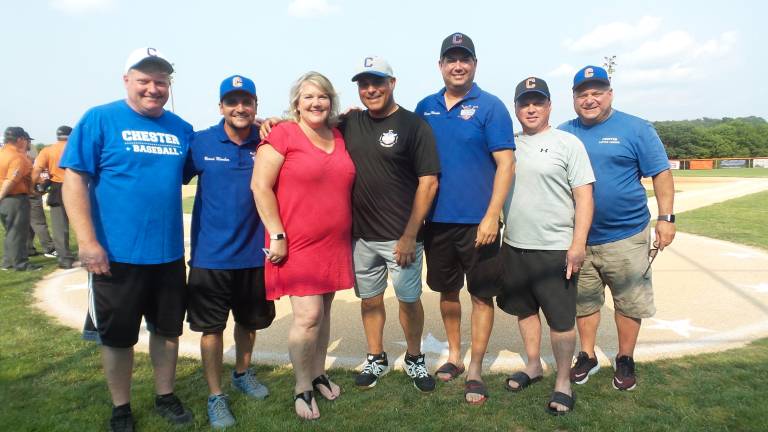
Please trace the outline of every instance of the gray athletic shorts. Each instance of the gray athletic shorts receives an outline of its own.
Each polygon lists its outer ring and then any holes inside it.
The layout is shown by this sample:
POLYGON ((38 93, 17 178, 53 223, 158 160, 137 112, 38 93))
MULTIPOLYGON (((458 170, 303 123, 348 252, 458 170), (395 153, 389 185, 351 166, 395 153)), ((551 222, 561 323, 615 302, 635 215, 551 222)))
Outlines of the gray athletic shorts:
POLYGON ((423 243, 416 242, 415 259, 408 267, 400 267, 396 262, 393 252, 397 243, 397 240, 387 241, 367 241, 359 238, 353 240, 353 260, 355 272, 355 292, 358 297, 363 299, 375 297, 383 293, 387 286, 387 270, 389 270, 397 298, 401 301, 407 303, 412 303, 419 300, 422 292, 422 281, 423 243))

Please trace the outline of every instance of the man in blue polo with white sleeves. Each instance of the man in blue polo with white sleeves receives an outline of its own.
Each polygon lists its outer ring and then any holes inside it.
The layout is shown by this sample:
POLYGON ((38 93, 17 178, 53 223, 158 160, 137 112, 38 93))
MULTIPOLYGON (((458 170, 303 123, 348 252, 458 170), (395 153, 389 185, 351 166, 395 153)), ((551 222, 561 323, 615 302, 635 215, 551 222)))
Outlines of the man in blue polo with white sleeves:
POLYGON ((465 385, 465 400, 472 404, 482 404, 489 395, 481 377, 482 363, 492 328, 494 313, 493 297, 500 292, 500 267, 497 257, 500 247, 500 215, 514 175, 515 149, 511 116, 503 103, 495 96, 480 89, 474 81, 477 59, 473 42, 466 34, 455 33, 445 38, 441 47, 439 65, 445 87, 435 94, 428 96, 418 103, 415 111, 429 123, 434 133, 442 169, 439 178, 440 186, 425 227, 424 239, 427 267, 427 285, 434 291, 440 292, 440 309, 447 336, 449 352, 448 359, 435 373, 443 381, 449 381, 465 371, 461 355, 461 307, 459 296, 466 275, 468 288, 472 301, 472 334, 470 362, 465 385))
POLYGON ((253 198, 250 185, 256 147, 260 140, 257 128, 253 124, 257 109, 256 87, 253 81, 241 75, 233 75, 223 80, 220 86, 219 110, 223 117, 218 124, 193 135, 184 175, 186 183, 196 176, 198 180, 192 218, 188 319, 191 329, 202 333, 200 345, 205 377, 210 391, 207 411, 212 428, 221 428, 233 425, 236 421, 230 410, 227 396, 222 390, 223 333, 231 310, 234 316, 235 368, 231 374, 233 387, 250 397, 260 400, 268 396, 268 389, 257 380, 250 366, 256 331, 268 327, 276 316, 273 301, 267 301, 264 288, 264 232, 253 198))

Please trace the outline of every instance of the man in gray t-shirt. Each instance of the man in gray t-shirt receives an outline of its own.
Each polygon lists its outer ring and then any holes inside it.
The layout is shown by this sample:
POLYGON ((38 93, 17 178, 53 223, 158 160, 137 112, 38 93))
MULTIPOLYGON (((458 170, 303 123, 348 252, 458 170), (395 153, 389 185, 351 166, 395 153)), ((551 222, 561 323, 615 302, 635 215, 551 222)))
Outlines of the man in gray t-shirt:
POLYGON ((502 258, 505 269, 501 294, 496 301, 502 310, 517 317, 527 356, 526 368, 507 378, 506 386, 509 391, 519 391, 539 380, 543 374, 540 357, 541 326, 539 308, 544 314, 549 326, 553 352, 557 365, 557 375, 553 393, 547 406, 548 412, 554 415, 569 413, 573 408, 574 402, 569 379, 570 365, 575 348, 576 278, 585 257, 586 241, 593 213, 592 184, 595 180, 588 156, 582 142, 573 135, 550 127, 551 100, 545 81, 531 76, 518 84, 515 94, 515 111, 524 131, 516 136, 518 165, 515 179, 505 205, 506 228, 504 232, 502 258))

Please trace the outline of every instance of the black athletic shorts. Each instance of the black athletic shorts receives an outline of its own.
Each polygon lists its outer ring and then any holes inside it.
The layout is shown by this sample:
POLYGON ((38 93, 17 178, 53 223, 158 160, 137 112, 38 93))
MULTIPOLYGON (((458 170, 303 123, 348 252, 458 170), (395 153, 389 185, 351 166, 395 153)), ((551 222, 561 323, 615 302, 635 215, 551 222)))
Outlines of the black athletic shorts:
POLYGON ((501 256, 504 269, 503 274, 502 293, 496 298, 499 308, 510 314, 523 318, 536 314, 541 308, 551 329, 560 332, 568 331, 574 328, 576 313, 577 275, 572 275, 570 280, 566 279, 566 250, 529 250, 517 248, 504 244, 501 256))
POLYGON ((427 271, 427 284, 433 291, 442 292, 451 292, 460 290, 463 286, 465 273, 469 293, 482 298, 490 298, 499 294, 501 270, 498 258, 501 239, 500 232, 496 242, 479 248, 475 248, 477 225, 467 224, 454 224, 429 222, 424 229, 424 247, 426 255, 427 271))
POLYGON ((89 274, 89 304, 84 331, 84 338, 97 341, 106 346, 121 348, 128 348, 136 344, 143 315, 150 332, 166 337, 177 337, 182 334, 187 298, 185 266, 183 258, 169 263, 150 265, 140 265, 115 262, 109 262, 111 276, 89 274))
POLYGON ((207 333, 218 333, 224 330, 231 310, 236 323, 249 330, 256 330, 266 328, 271 324, 275 317, 275 311, 274 302, 266 299, 264 276, 264 267, 226 270, 196 268, 191 267, 188 281, 189 291, 188 321, 192 330, 207 333))

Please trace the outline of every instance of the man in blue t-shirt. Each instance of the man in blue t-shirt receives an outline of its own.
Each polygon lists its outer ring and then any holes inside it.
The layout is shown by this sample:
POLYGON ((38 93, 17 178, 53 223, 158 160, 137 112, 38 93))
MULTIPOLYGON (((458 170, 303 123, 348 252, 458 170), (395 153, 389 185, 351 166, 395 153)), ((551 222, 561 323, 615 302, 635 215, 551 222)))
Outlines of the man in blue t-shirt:
POLYGON ((448 360, 435 372, 440 380, 449 381, 465 371, 461 355, 461 307, 459 296, 466 275, 468 288, 472 301, 472 325, 471 358, 465 386, 465 401, 481 405, 489 395, 481 377, 482 363, 492 328, 494 311, 493 297, 499 293, 500 266, 496 257, 500 249, 500 216, 514 173, 514 142, 511 116, 503 103, 496 97, 480 89, 474 82, 477 61, 473 40, 461 33, 455 33, 444 39, 441 47, 439 65, 445 87, 435 94, 428 96, 418 103, 415 111, 429 123, 435 135, 441 168, 440 186, 425 228, 424 239, 427 267, 427 283, 431 289, 440 293, 440 306, 449 346, 448 360))
POLYGON ((253 125, 257 107, 256 87, 253 81, 240 75, 233 75, 223 80, 220 86, 219 110, 223 117, 220 123, 200 132, 195 133, 191 141, 184 174, 185 183, 198 176, 197 189, 192 215, 188 318, 191 330, 202 332, 200 346, 205 378, 210 392, 207 405, 210 424, 215 428, 231 426, 236 422, 229 408, 227 395, 223 393, 221 386, 223 351, 223 333, 231 310, 234 316, 235 368, 232 372, 233 386, 250 397, 261 400, 268 396, 268 389, 256 379, 253 370, 249 368, 257 330, 269 327, 275 316, 274 302, 266 300, 264 277, 264 231, 258 214, 250 187, 256 149, 259 142, 258 128, 253 125))
POLYGON ((573 100, 577 118, 563 124, 559 128, 577 136, 585 145, 595 174, 594 195, 595 208, 593 221, 587 240, 587 255, 578 279, 577 323, 582 349, 571 371, 571 381, 583 385, 600 367, 594 352, 596 335, 600 320, 600 310, 603 305, 605 285, 609 287, 613 296, 618 339, 618 349, 613 385, 617 390, 632 390, 637 385, 633 355, 642 320, 655 314, 651 277, 650 260, 673 241, 675 233, 675 217, 673 213, 674 186, 665 149, 653 126, 646 120, 612 109, 613 92, 607 72, 602 67, 586 66, 576 73, 573 84, 573 100), (655 241, 650 241, 650 217, 645 190, 640 181, 642 177, 651 177, 658 206, 658 219, 655 229, 655 241))
POLYGON ((163 108, 169 97, 172 64, 154 48, 139 48, 131 53, 126 62, 123 79, 127 94, 126 99, 93 108, 86 112, 72 132, 59 165, 66 170, 63 188, 64 203, 77 236, 82 266, 89 272, 89 305, 85 335, 101 342, 102 361, 113 404, 110 429, 116 431, 133 431, 133 419, 130 406, 130 392, 133 363, 133 352, 143 316, 150 332, 149 349, 155 371, 156 412, 175 425, 192 422, 192 414, 173 393, 179 338, 182 332, 186 303, 186 291, 181 204, 182 173, 192 128, 187 122, 163 108))

